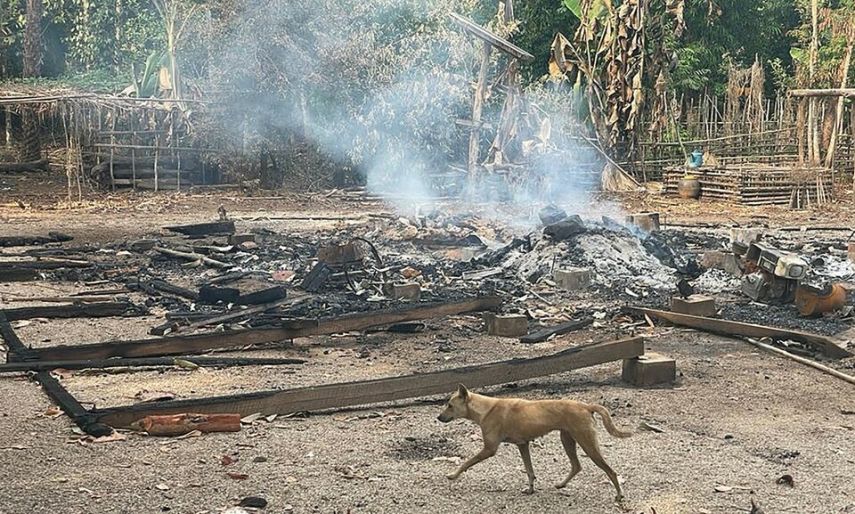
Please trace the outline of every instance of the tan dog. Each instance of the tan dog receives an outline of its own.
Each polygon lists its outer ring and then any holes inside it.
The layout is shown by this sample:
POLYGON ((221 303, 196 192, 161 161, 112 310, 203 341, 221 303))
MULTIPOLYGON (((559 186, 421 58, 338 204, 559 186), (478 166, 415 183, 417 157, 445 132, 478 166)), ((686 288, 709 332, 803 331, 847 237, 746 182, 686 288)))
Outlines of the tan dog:
POLYGON ((549 400, 533 401, 518 399, 505 399, 493 398, 469 392, 462 384, 448 402, 445 409, 438 417, 438 421, 445 422, 460 418, 470 419, 481 427, 484 447, 480 452, 461 465, 459 469, 446 477, 453 480, 472 466, 494 455, 500 443, 505 442, 517 444, 524 463, 529 484, 524 493, 533 494, 535 477, 532 466, 529 447, 531 441, 555 430, 561 431, 561 440, 571 464, 571 471, 564 481, 555 486, 562 489, 581 469, 576 449, 577 442, 595 464, 607 474, 617 491, 617 502, 624 497, 616 474, 603 459, 597 440, 593 414, 599 414, 607 431, 614 437, 628 437, 632 434, 617 430, 606 407, 569 400, 549 400))

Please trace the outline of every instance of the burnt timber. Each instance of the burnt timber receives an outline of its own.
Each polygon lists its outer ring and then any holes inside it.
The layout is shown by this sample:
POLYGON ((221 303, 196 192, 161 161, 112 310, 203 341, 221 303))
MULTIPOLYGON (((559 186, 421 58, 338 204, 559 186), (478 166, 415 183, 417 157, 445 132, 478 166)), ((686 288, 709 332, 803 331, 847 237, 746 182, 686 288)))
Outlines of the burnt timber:
POLYGON ((641 314, 645 314, 669 321, 674 324, 726 336, 762 338, 767 337, 777 340, 790 340, 810 345, 825 355, 831 358, 845 358, 854 355, 836 343, 829 337, 811 333, 713 318, 695 316, 654 309, 631 307, 630 311, 641 314))
POLYGON ((207 398, 140 404, 90 411, 98 421, 116 428, 125 428, 141 418, 152 415, 178 414, 188 412, 208 414, 237 412, 243 416, 255 413, 266 415, 333 409, 448 393, 457 388, 460 383, 475 388, 529 379, 573 370, 613 361, 637 357, 644 354, 644 339, 639 337, 570 348, 551 355, 526 359, 522 358, 432 372, 353 382, 207 398))
MULTIPOLYGON (((113 432, 111 428, 96 421, 88 410, 79 403, 49 371, 38 371, 35 375, 35 379, 42 387, 45 392, 82 430, 95 437, 107 435, 113 432)), ((0 336, 12 355, 13 352, 20 355, 25 354, 29 351, 20 340, 2 311, 0 311, 0 336)))
MULTIPOLYGON (((299 327, 262 328, 182 336, 175 336, 153 339, 108 342, 70 346, 59 346, 29 349, 26 353, 36 359, 47 360, 71 360, 104 359, 115 357, 146 357, 202 353, 210 350, 277 342, 303 337, 340 333, 396 323, 495 309, 501 305, 501 298, 494 296, 486 296, 458 302, 426 304, 409 308, 384 310, 348 315, 336 318, 320 319, 313 323, 300 322, 299 327)), ((23 360, 14 350, 8 357, 9 362, 23 360)))

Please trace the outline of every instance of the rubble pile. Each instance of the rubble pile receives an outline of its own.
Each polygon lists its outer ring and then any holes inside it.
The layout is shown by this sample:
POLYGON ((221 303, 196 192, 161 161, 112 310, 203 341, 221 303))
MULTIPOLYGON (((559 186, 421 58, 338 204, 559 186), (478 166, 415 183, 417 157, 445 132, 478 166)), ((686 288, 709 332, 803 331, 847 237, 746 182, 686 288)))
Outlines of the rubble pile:
MULTIPOLYGON (((66 248, 61 256, 71 259, 84 252, 94 266, 58 270, 66 278, 92 283, 104 280, 125 282, 129 289, 148 293, 146 307, 163 311, 172 319, 185 322, 259 304, 272 307, 231 322, 251 326, 275 325, 295 318, 313 318, 363 312, 409 303, 450 302, 481 295, 498 294, 504 298, 506 312, 547 313, 558 320, 571 317, 578 307, 615 312, 626 304, 666 307, 674 294, 683 294, 677 283, 695 293, 728 297, 727 311, 737 319, 756 320, 768 315, 768 308, 780 309, 780 317, 793 316, 784 307, 757 303, 761 296, 752 297, 743 276, 754 271, 733 248, 747 250, 762 237, 762 230, 743 230, 733 233, 659 228, 658 215, 638 214, 621 221, 607 217, 584 219, 553 206, 539 212, 540 226, 497 221, 470 214, 431 209, 408 217, 379 216, 361 229, 350 228, 348 233, 278 233, 262 227, 238 234, 233 222, 222 221, 185 227, 173 227, 151 239, 119 242, 100 248, 66 248)), ((798 253, 807 264, 806 283, 855 278, 855 266, 840 243, 799 243, 778 235, 764 241, 798 253)))

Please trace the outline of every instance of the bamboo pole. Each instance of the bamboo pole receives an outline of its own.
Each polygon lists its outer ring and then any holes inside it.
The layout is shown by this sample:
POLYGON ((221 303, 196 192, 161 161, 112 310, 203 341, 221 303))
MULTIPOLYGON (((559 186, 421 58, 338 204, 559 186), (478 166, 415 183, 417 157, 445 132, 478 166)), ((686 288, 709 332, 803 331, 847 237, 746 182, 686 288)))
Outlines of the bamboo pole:
POLYGON ((745 338, 749 343, 764 350, 787 358, 808 366, 819 370, 825 373, 841 379, 851 384, 855 384, 855 376, 851 376, 824 365, 818 363, 812 360, 795 355, 773 346, 751 338, 745 338))
POLYGON ((489 43, 484 42, 482 47, 480 68, 478 76, 473 104, 472 119, 473 125, 470 133, 468 159, 468 170, 471 184, 474 180, 479 160, 480 142, 480 131, 479 126, 483 107, 483 103, 487 87, 487 74, 489 70, 489 64, 492 47, 489 43))
MULTIPOLYGON (((837 144, 838 133, 842 128, 844 101, 844 96, 838 96, 835 111, 834 126, 826 153, 825 166, 831 168, 834 161, 834 156, 837 144)), ((855 35, 848 42, 841 67, 841 82, 840 89, 843 90, 846 88, 853 50, 853 46, 855 46, 855 35)))

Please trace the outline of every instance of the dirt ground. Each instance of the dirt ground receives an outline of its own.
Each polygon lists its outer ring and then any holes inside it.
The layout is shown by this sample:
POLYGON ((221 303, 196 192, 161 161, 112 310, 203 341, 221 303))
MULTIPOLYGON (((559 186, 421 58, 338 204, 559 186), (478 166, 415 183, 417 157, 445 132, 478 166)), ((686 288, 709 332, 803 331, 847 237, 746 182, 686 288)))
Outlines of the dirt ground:
MULTIPOLYGON (((534 398, 567 397, 608 406, 618 426, 636 432, 630 439, 615 439, 599 430, 605 457, 622 478, 626 499, 618 505, 606 476, 584 457, 583 470, 563 491, 552 488, 571 468, 556 434, 543 438, 532 447, 537 493, 524 496, 525 474, 517 449, 505 444, 496 455, 450 483, 444 476, 480 448, 480 431, 467 420, 440 424, 441 397, 341 411, 254 421, 240 432, 169 440, 126 433, 126 440, 93 444, 80 436, 66 416, 53 416, 52 405, 36 384, 23 375, 0 376, 0 513, 223 513, 247 496, 262 496, 269 504, 262 512, 375 513, 420 512, 443 513, 734 513, 751 511, 752 500, 767 513, 855 513, 855 397, 852 385, 808 367, 761 352, 744 342, 662 325, 637 332, 647 337, 646 348, 677 359, 679 380, 671 387, 638 389, 621 382, 618 362, 484 390, 488 394, 534 398), (775 483, 783 474, 793 477, 794 487, 775 483), (642 422, 661 428, 661 433, 640 428, 642 422)), ((583 342, 609 340, 631 334, 611 323, 533 346, 483 334, 477 315, 427 321, 428 329, 421 334, 350 334, 299 340, 294 344, 252 352, 250 356, 307 358, 302 366, 103 373, 76 372, 62 377, 63 384, 88 407, 130 404, 155 391, 186 398, 382 377, 550 353, 583 342)), ((345 230, 363 222, 367 212, 391 212, 391 207, 379 202, 343 203, 320 194, 248 199, 240 193, 202 194, 115 194, 77 205, 63 204, 61 187, 51 198, 33 192, 50 186, 30 177, 4 178, 0 185, 0 235, 31 234, 55 230, 69 233, 79 242, 104 242, 137 238, 171 223, 212 219, 220 205, 249 225, 279 231, 345 230), (348 220, 288 221, 268 218, 308 213, 321 217, 347 216, 348 220)), ((829 224, 855 226, 855 201, 841 202, 822 211, 752 210, 708 202, 685 204, 652 195, 607 199, 628 211, 657 210, 674 223, 733 222, 789 226, 829 224)), ((26 344, 39 346, 149 337, 146 332, 162 319, 147 317, 37 321, 17 324, 17 333, 26 344)), ((9 298, 81 291, 81 283, 0 284, 0 306, 9 307, 9 298)), ((851 361, 834 365, 852 374, 851 361)))

